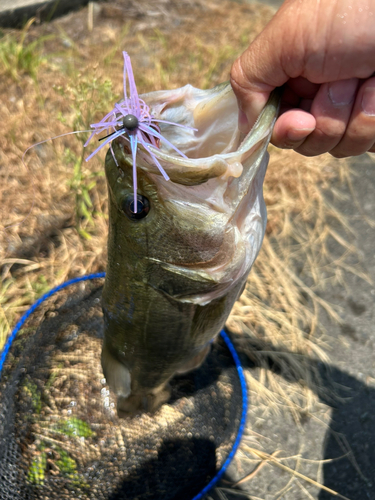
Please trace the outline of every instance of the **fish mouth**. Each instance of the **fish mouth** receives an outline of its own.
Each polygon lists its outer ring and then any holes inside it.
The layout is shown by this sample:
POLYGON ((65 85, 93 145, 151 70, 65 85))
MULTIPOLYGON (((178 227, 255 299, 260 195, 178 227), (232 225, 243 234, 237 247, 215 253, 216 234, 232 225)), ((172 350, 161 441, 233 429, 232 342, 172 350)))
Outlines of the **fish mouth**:
POLYGON ((164 200, 174 205, 178 212, 188 206, 206 207, 217 213, 227 214, 229 222, 235 223, 241 231, 246 223, 249 206, 255 192, 260 192, 268 162, 267 149, 279 109, 281 88, 272 92, 268 101, 249 133, 243 138, 238 128, 238 107, 237 100, 228 81, 210 90, 201 90, 188 85, 177 90, 155 92, 142 96, 153 112, 164 120, 179 123, 191 127, 185 129, 166 124, 161 124, 161 133, 189 158, 188 159, 175 155, 173 150, 163 143, 160 149, 150 147, 173 182, 166 182, 155 166, 141 162, 139 166, 153 174, 153 179, 164 200), (261 186, 254 190, 254 183, 261 186))
MULTIPOLYGON (((149 149, 158 159, 171 180, 175 183, 187 186, 196 186, 214 178, 226 181, 231 178, 239 178, 243 174, 245 162, 268 141, 277 114, 278 98, 274 93, 250 132, 244 138, 238 128, 238 103, 229 82, 208 90, 201 90, 189 85, 175 90, 154 92, 140 96, 150 108, 152 115, 159 119, 185 126, 187 127, 177 127, 172 124, 160 123, 161 135, 188 157, 177 156, 167 143, 162 142, 159 149, 149 144, 149 149)), ((138 148, 137 167, 159 177, 161 173, 145 151, 138 148)), ((131 157, 125 153, 126 161, 130 167, 131 157)))

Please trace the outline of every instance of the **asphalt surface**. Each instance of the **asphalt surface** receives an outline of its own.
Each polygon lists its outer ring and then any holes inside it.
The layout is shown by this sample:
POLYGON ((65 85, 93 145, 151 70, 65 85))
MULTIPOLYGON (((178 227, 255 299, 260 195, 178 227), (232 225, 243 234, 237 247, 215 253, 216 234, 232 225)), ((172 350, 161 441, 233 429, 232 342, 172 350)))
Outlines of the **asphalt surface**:
MULTIPOLYGON (((300 464, 294 459, 283 461, 284 465, 320 483, 350 500, 375 500, 375 167, 375 155, 363 155, 350 160, 354 174, 352 186, 336 184, 325 195, 334 207, 345 215, 354 232, 351 243, 359 247, 359 254, 353 254, 346 262, 352 266, 354 272, 346 272, 342 283, 327 285, 319 295, 336 307, 343 323, 335 325, 327 316, 319 318, 325 329, 330 361, 328 367, 317 364, 324 382, 318 395, 322 405, 298 427, 287 412, 277 414, 251 402, 251 394, 248 416, 247 434, 243 442, 256 449, 262 449, 270 454, 279 449, 284 457, 299 455, 303 459, 300 464)), ((330 500, 338 497, 297 478, 292 481, 290 473, 266 464, 250 481, 237 486, 244 494, 224 492, 229 500, 273 500, 277 499, 296 500, 312 499, 317 500, 330 500)), ((234 459, 226 477, 229 482, 237 481, 246 476, 251 468, 243 467, 244 461, 234 459)), ((342 247, 336 242, 330 249, 336 259, 342 255, 342 247)), ((215 500, 223 500, 217 491, 211 496, 215 500)), ((256 376, 257 368, 250 368, 256 376)))
POLYGON ((30 18, 35 16, 38 21, 47 21, 51 19, 65 14, 70 11, 75 10, 87 4, 90 0, 61 0, 57 2, 53 0, 0 0, 0 27, 14 27, 19 28, 23 26, 30 18))
MULTIPOLYGON (((375 221, 375 155, 365 155, 352 159, 351 164, 356 175, 353 178, 353 192, 347 187, 337 189, 345 197, 340 200, 331 193, 326 193, 332 200, 333 205, 346 215, 355 233, 355 242, 360 250, 360 263, 353 257, 353 267, 359 271, 363 271, 370 283, 352 273, 347 273, 345 277, 346 284, 327 288, 321 296, 340 307, 342 321, 342 325, 332 325, 327 318, 323 321, 329 333, 331 348, 329 354, 332 367, 332 377, 338 384, 350 388, 349 392, 342 389, 341 394, 348 398, 346 402, 337 404, 332 415, 331 430, 327 435, 324 458, 339 456, 342 452, 333 433, 340 433, 346 437, 358 466, 357 471, 354 462, 347 459, 325 465, 324 470, 325 484, 352 499, 375 499, 375 224, 370 221, 375 221)), ((330 497, 322 493, 319 499, 326 500, 330 497)))

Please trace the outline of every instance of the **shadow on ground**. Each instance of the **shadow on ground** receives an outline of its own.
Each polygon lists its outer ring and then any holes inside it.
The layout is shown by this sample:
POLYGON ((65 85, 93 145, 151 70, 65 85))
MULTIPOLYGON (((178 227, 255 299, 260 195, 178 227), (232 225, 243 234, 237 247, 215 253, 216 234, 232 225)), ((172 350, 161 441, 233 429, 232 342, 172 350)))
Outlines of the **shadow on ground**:
MULTIPOLYGON (((345 453, 345 448, 349 449, 349 456, 331 463, 326 462, 324 466, 324 485, 354 500, 365 499, 375 499, 375 428, 373 424, 373 415, 375 415, 375 391, 348 374, 331 366, 329 377, 335 382, 351 389, 348 399, 344 402, 335 405, 331 420, 330 429, 326 437, 325 453, 323 459, 329 460, 341 456, 345 453)), ((319 496, 319 500, 328 500, 333 497, 329 493, 322 491, 319 496)))
POLYGON ((110 496, 108 500, 132 500, 139 497, 143 498, 147 496, 150 500, 159 500, 167 497, 176 500, 189 500, 199 493, 216 473, 216 466, 215 445, 210 440, 193 438, 189 440, 181 440, 179 439, 163 442, 156 459, 152 459, 143 464, 141 468, 137 469, 121 482, 116 491, 110 496), (186 483, 177 464, 186 462, 187 455, 191 455, 200 458, 193 464, 194 470, 192 473, 196 480, 186 483), (170 484, 170 475, 177 474, 174 492, 163 490, 162 484, 170 484), (166 477, 164 481, 160 476, 160 463, 166 464, 163 468, 166 477), (162 485, 158 491, 152 490, 152 485, 158 483, 162 485), (207 471, 207 478, 202 477, 202 470, 207 471))
MULTIPOLYGON (((347 497, 351 500, 375 500, 375 427, 373 423, 375 412, 375 389, 336 367, 311 360, 311 366, 312 380, 316 369, 321 377, 320 385, 321 389, 317 394, 321 402, 329 406, 333 409, 329 429, 325 435, 324 449, 322 460, 326 461, 323 467, 323 485, 347 497)), ((316 498, 320 500, 330 500, 335 497, 329 493, 322 490, 316 498)), ((279 367, 270 359, 270 369, 275 373, 280 374, 279 367)), ((244 368, 254 368, 254 364, 242 359, 244 368)), ((246 489, 248 493, 251 492, 251 480, 246 489)), ((234 494, 233 498, 240 500, 239 494, 234 494)), ((274 347, 270 346, 264 350, 273 351, 274 347)), ((225 495, 231 500, 232 496, 225 491, 225 495)), ((242 498, 250 499, 248 494, 242 498)), ((293 432, 299 432, 295 428, 293 432)), ((290 377, 289 382, 293 381, 290 377)))

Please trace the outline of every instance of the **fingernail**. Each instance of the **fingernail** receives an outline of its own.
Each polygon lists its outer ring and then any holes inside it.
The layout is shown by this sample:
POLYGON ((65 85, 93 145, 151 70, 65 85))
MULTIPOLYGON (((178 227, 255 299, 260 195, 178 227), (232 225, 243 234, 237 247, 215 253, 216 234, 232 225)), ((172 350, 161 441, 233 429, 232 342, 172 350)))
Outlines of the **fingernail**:
POLYGON ((362 109, 365 114, 371 116, 375 116, 375 87, 369 87, 367 88, 366 88, 363 94, 362 101, 362 109))
POLYGON ((330 99, 334 106, 344 106, 350 104, 354 99, 358 82, 358 78, 352 78, 350 79, 333 82, 329 84, 328 93, 330 99))

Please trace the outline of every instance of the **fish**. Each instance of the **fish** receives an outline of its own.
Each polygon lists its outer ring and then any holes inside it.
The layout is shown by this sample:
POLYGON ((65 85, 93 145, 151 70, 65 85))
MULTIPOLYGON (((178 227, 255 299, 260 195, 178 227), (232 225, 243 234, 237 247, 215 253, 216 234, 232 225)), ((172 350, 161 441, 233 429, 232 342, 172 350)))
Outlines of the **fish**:
POLYGON ((147 148, 137 147, 136 154, 121 134, 117 133, 105 157, 105 172, 108 188, 109 210, 108 261, 102 296, 102 306, 104 321, 104 337, 101 358, 103 373, 110 388, 117 396, 117 415, 124 417, 139 412, 154 412, 170 398, 169 382, 177 374, 182 374, 199 367, 210 351, 212 343, 222 329, 234 304, 244 289, 251 268, 260 250, 265 231, 267 215, 263 194, 263 184, 269 157, 267 149, 279 108, 280 91, 274 91, 250 132, 244 137, 238 129, 238 104, 231 85, 227 82, 206 91, 187 85, 178 89, 153 92, 139 96, 157 119, 163 141, 155 141, 147 148), (134 166, 137 174, 137 192, 134 185, 134 166), (159 167, 153 160, 157 156, 159 167))

